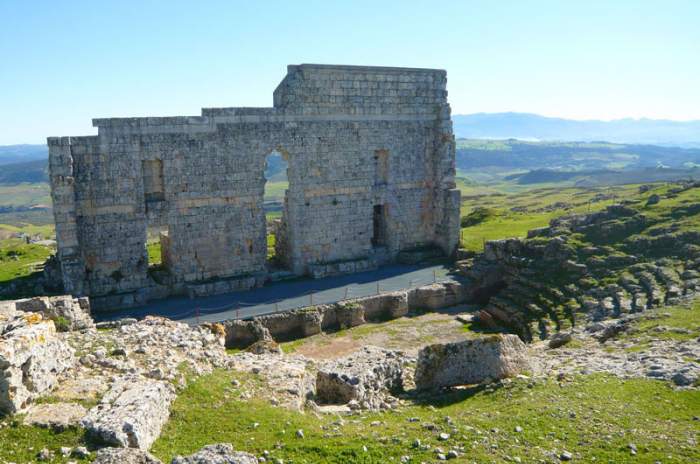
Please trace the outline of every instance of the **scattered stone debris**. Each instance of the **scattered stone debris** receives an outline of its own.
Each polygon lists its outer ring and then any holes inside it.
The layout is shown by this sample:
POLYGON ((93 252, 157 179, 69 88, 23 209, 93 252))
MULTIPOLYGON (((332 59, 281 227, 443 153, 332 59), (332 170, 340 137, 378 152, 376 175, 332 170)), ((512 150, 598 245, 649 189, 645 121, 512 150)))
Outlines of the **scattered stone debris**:
POLYGON ((93 379, 97 376, 102 377, 105 383, 110 383, 111 376, 130 375, 134 374, 157 380, 167 380, 179 386, 184 386, 187 374, 202 375, 210 372, 214 366, 225 367, 228 359, 224 346, 224 337, 204 327, 192 327, 186 324, 159 317, 149 316, 135 324, 122 325, 116 329, 108 331, 71 332, 67 339, 76 349, 84 353, 81 357, 77 372, 72 372, 71 379, 93 379))
POLYGON ((368 346, 344 358, 329 362, 319 367, 316 382, 316 397, 319 402, 327 404, 347 404, 351 401, 357 402, 363 409, 390 409, 394 401, 389 402, 388 398, 392 392, 399 392, 403 390, 403 366, 408 362, 408 358, 401 352, 387 350, 372 346, 368 346))
POLYGON ((529 368, 529 362, 526 356, 526 347, 517 336, 508 334, 487 336, 467 341, 445 344, 436 344, 425 347, 419 353, 415 376, 415 381, 417 389, 432 389, 470 384, 476 384, 491 380, 496 380, 513 376, 529 368))
POLYGON ((258 464, 258 459, 251 454, 234 450, 232 444, 223 444, 207 445, 194 454, 186 457, 178 456, 172 460, 172 464, 258 464))
POLYGON ((582 328, 575 328, 573 332, 580 345, 573 349, 565 346, 552 351, 546 342, 533 344, 529 349, 531 362, 537 375, 547 376, 553 373, 566 374, 588 374, 600 372, 614 375, 622 378, 643 377, 668 381, 680 387, 694 386, 700 381, 700 364, 694 361, 700 358, 700 340, 650 340, 643 349, 629 350, 636 345, 633 341, 613 338, 607 339, 603 345, 599 340, 598 333, 582 328))
POLYGON ((16 311, 7 316, 0 316, 0 387, 0 413, 12 414, 24 408, 33 400, 48 392, 57 382, 59 375, 74 365, 74 353, 70 346, 58 337, 53 321, 43 319, 41 314, 16 311))
MULTIPOLYGON (((266 385, 263 395, 278 405, 295 410, 302 410, 308 399, 312 398, 315 393, 315 367, 312 361, 302 356, 290 355, 281 356, 275 353, 256 354, 248 353, 239 353, 229 357, 228 367, 234 370, 252 373, 259 376, 264 380, 266 385)), ((253 395, 261 392, 246 391, 246 395, 253 395)))
POLYGON ((132 448, 103 448, 97 451, 96 458, 93 462, 93 464, 163 464, 160 460, 146 451, 132 448))

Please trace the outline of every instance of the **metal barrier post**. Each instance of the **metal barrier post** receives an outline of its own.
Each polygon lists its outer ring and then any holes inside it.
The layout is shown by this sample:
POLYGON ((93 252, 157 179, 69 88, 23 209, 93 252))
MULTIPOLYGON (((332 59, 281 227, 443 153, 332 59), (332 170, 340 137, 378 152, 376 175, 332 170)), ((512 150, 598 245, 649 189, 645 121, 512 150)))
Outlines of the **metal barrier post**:
POLYGON ((347 285, 345 288, 344 296, 344 300, 347 300, 348 298, 348 292, 349 288, 347 285))
POLYGON ((437 281, 436 270, 434 269, 433 271, 434 283, 438 282, 437 281))

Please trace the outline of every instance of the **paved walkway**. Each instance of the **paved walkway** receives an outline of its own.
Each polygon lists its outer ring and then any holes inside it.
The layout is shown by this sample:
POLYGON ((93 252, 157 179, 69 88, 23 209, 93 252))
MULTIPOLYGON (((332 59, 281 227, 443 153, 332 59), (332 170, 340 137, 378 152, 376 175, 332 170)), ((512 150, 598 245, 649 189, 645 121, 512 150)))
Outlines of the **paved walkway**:
POLYGON ((128 309, 93 315, 97 321, 131 317, 143 318, 147 315, 158 315, 193 324, 199 322, 215 322, 239 318, 243 319, 311 305, 334 303, 344 299, 368 296, 383 292, 395 291, 429 284, 435 281, 455 280, 450 269, 444 265, 437 265, 425 267, 404 265, 391 265, 377 270, 320 279, 301 279, 271 283, 263 287, 246 291, 193 299, 183 297, 158 300, 141 307, 128 309))

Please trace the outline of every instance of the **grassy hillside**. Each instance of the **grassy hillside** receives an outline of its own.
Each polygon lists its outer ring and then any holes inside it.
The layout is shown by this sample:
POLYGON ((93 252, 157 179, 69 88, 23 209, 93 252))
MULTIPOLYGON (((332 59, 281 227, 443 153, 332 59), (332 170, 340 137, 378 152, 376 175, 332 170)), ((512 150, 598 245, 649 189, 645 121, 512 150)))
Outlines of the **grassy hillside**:
POLYGON ((479 190, 475 188, 463 191, 461 240, 464 248, 475 251, 481 250, 485 241, 511 237, 525 237, 528 230, 548 225, 551 219, 572 212, 587 212, 601 210, 622 198, 628 198, 637 194, 640 185, 631 185, 602 188, 536 188, 524 189, 514 193, 502 193, 496 189, 487 189, 479 190), (483 209, 488 209, 488 214, 483 214, 483 209))
POLYGON ((48 182, 48 164, 46 160, 35 160, 26 162, 8 164, 2 165, 2 169, 0 169, 0 185, 12 185, 24 183, 48 182))

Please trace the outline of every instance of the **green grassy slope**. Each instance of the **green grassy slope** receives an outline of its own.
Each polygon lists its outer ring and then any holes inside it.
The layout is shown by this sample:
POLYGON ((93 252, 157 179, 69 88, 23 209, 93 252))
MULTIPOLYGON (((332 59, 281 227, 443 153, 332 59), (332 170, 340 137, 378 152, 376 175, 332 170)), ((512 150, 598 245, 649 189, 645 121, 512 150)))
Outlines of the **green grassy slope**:
POLYGON ((578 377, 564 382, 519 380, 494 391, 479 389, 458 390, 393 412, 356 414, 341 420, 335 415, 304 414, 287 411, 260 400, 242 401, 232 383, 234 377, 246 382, 259 381, 254 377, 244 377, 227 371, 218 371, 194 382, 176 399, 170 421, 151 451, 166 461, 178 454, 189 454, 208 443, 231 442, 235 448, 260 455, 267 449, 273 457, 296 463, 371 463, 398 462, 401 456, 411 456, 411 462, 432 461, 435 457, 434 447, 463 449, 462 457, 451 462, 507 462, 518 456, 523 462, 553 461, 564 450, 572 452, 577 462, 626 462, 631 459, 628 443, 634 443, 638 448, 637 462, 691 462, 700 458, 700 451, 688 442, 697 432, 697 423, 692 418, 700 413, 700 396, 691 391, 675 391, 662 382, 646 380, 621 380, 605 376, 578 377), (438 431, 447 431, 451 437, 445 441, 438 441, 438 431), (414 446, 416 440, 428 446, 428 451, 414 446), (430 431, 423 426, 427 423, 435 424, 438 430, 430 431), (298 429, 304 430, 304 439, 295 436, 298 429), (448 416, 455 428, 447 423, 448 416))

